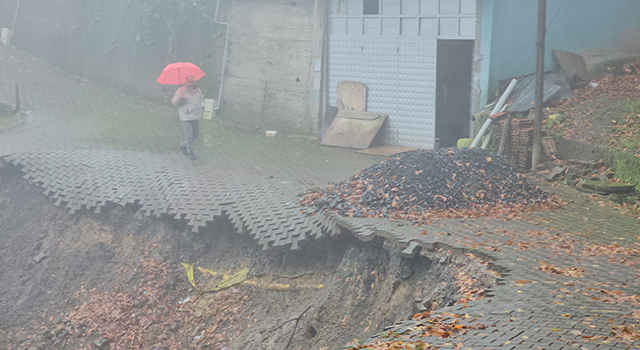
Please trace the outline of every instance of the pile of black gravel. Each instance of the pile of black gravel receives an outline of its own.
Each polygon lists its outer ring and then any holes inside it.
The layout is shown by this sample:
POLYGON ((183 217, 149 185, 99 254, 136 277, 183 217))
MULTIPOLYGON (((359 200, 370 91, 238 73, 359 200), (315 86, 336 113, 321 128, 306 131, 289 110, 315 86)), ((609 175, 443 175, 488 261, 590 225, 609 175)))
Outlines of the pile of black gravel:
POLYGON ((388 217, 391 212, 418 213, 451 209, 458 210, 480 208, 516 206, 520 208, 540 205, 550 200, 552 196, 537 186, 532 184, 509 163, 501 157, 482 149, 460 148, 443 149, 411 152, 393 157, 365 169, 345 181, 339 183, 331 188, 317 190, 306 194, 302 204, 313 206, 318 210, 336 210, 340 215, 360 217, 388 217))

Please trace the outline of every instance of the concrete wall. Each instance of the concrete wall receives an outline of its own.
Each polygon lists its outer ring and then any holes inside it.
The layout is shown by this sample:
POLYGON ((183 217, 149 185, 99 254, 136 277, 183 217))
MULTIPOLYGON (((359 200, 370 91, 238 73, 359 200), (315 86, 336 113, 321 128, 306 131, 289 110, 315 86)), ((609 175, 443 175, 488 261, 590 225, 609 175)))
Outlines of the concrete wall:
MULTIPOLYGON (((637 16, 640 12, 640 1, 629 0, 604 1, 600 0, 547 0, 547 25, 545 67, 548 71, 554 67, 554 60, 551 49, 555 48, 580 54, 582 49, 597 48, 611 48, 631 44, 638 45, 638 41, 628 40, 640 33, 640 21, 637 16)), ((537 21, 537 0, 482 0, 481 48, 482 61, 481 85, 483 90, 481 100, 485 102, 492 99, 497 88, 498 80, 535 72, 537 21)))
MULTIPOLYGON (((161 86, 155 81, 167 62, 190 61, 200 66, 208 74, 197 83, 208 98, 218 98, 226 27, 214 22, 216 1, 170 0, 31 0, 21 1, 13 45, 72 73, 132 95, 138 95, 154 101, 167 103, 177 86, 161 86)), ((245 125, 279 130, 285 132, 316 132, 320 105, 319 94, 319 72, 313 72, 314 58, 322 58, 325 5, 321 0, 221 0, 218 19, 230 23, 230 40, 221 105, 218 116, 245 125)), ((0 27, 12 27, 15 8, 15 0, 0 1, 0 27)))
MULTIPOLYGON (((172 94, 176 86, 160 86, 156 80, 163 67, 168 63, 178 61, 190 61, 198 65, 209 74, 198 83, 208 96, 217 95, 222 60, 221 48, 224 41, 224 27, 213 23, 215 2, 198 3, 191 1, 167 0, 114 0, 110 1, 92 0, 31 0, 21 1, 17 21, 15 34, 12 41, 13 45, 72 73, 116 89, 128 94, 137 95, 156 101, 166 101, 168 95, 172 94)), ((11 25, 16 4, 12 1, 2 1, 0 25, 11 25)))
POLYGON ((314 132, 317 128, 318 116, 317 93, 319 89, 314 89, 314 75, 313 64, 315 58, 322 58, 322 32, 325 5, 313 0, 235 0, 228 18, 231 28, 228 74, 226 78, 223 102, 225 115, 237 122, 266 129, 282 130, 292 132, 314 132))

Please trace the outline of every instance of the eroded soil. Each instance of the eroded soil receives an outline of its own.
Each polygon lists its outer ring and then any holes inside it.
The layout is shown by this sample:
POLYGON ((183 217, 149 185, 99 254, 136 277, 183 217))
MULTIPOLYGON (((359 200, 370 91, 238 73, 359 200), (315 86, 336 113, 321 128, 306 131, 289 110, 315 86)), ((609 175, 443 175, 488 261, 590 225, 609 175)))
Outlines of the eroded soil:
POLYGON ((435 308, 480 298, 484 288, 495 283, 496 275, 486 269, 486 264, 472 255, 457 255, 444 251, 426 251, 413 258, 403 258, 395 241, 379 238, 364 243, 345 232, 340 236, 309 244, 299 251, 260 251, 248 234, 238 234, 224 219, 194 235, 183 222, 167 218, 145 218, 136 207, 112 207, 98 215, 84 212, 72 215, 43 196, 39 188, 24 181, 17 169, 6 166, 0 170, 0 253, 3 263, 0 276, 0 349, 132 349, 286 349, 335 348, 353 340, 367 338, 393 322, 411 317, 415 313, 414 298, 422 298, 428 306, 435 308), (245 268, 248 273, 244 282, 216 292, 201 292, 245 268), (182 263, 194 263, 196 288, 189 283, 182 263))

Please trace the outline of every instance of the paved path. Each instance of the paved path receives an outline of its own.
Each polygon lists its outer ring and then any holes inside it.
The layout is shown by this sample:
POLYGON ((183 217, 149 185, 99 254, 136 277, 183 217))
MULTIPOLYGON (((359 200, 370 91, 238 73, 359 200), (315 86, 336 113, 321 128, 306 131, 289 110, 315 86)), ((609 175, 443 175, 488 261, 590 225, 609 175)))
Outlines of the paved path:
MULTIPOLYGON (((22 104, 28 115, 15 126, 3 132, 0 141, 0 155, 6 155, 5 159, 24 168, 25 177, 45 188, 45 194, 55 199, 56 205, 64 204, 72 211, 83 209, 98 211, 107 203, 140 204, 148 215, 171 215, 178 219, 185 219, 195 232, 223 214, 229 217, 239 231, 251 234, 263 247, 284 246, 299 250, 299 242, 339 232, 334 217, 326 218, 319 213, 311 213, 298 205, 298 194, 311 186, 317 186, 344 179, 358 170, 379 161, 377 157, 356 154, 351 150, 322 147, 308 137, 289 136, 281 138, 267 138, 260 134, 241 133, 214 121, 201 121, 201 136, 196 143, 197 163, 186 159, 177 147, 182 137, 182 127, 172 106, 161 106, 126 96, 79 78, 66 76, 54 68, 21 52, 3 47, 0 51, 0 80, 20 83, 22 104)), ((12 89, 4 89, 0 100, 10 101, 12 89)))
MULTIPOLYGON (((634 332, 640 331, 640 230, 637 219, 623 216, 618 210, 608 205, 601 207, 600 203, 566 189, 558 194, 575 201, 557 212, 540 212, 529 216, 524 220, 503 221, 494 219, 446 220, 429 226, 409 227, 386 222, 375 225, 376 229, 405 241, 416 241, 419 247, 472 253, 489 259, 491 267, 502 273, 499 284, 489 291, 485 298, 466 304, 461 304, 439 310, 458 315, 469 315, 460 319, 462 323, 476 327, 464 335, 443 339, 424 337, 424 328, 430 324, 425 321, 409 321, 388 327, 387 331, 394 331, 393 337, 385 331, 368 342, 404 339, 422 340, 433 345, 449 348, 458 343, 465 344, 463 348, 484 349, 621 349, 640 347, 640 339, 623 341, 625 324, 634 332), (621 337, 617 337, 611 331, 615 329, 621 337), (557 268, 553 273, 546 266, 557 268)), ((449 317, 448 323, 454 321, 456 317, 449 317)))
MULTIPOLYGON (((421 249, 446 249, 455 252, 470 252, 490 261, 490 266, 501 272, 500 283, 481 300, 445 308, 448 312, 470 316, 459 319, 479 328, 456 337, 444 339, 425 337, 426 321, 410 321, 389 327, 395 337, 416 339, 450 348, 461 342, 464 348, 485 349, 565 349, 638 348, 640 341, 624 342, 623 336, 640 330, 640 245, 638 220, 621 214, 618 210, 587 196, 565 189, 550 189, 573 201, 560 211, 534 213, 521 220, 474 219, 441 221, 424 228, 386 220, 344 218, 314 214, 299 206, 297 194, 311 186, 342 180, 380 159, 374 157, 354 154, 351 150, 322 147, 305 137, 265 138, 260 134, 240 133, 217 122, 203 121, 202 136, 196 143, 198 162, 188 161, 177 147, 181 137, 181 128, 173 108, 138 100, 75 77, 70 77, 50 66, 18 51, 0 46, 0 80, 20 82, 23 103, 29 114, 13 127, 0 132, 0 153, 8 161, 21 166, 26 178, 41 186, 46 194, 71 210, 98 210, 108 203, 141 205, 147 215, 169 215, 186 220, 195 231, 220 216, 227 216, 239 231, 252 235, 264 249, 280 246, 297 249, 306 241, 338 233, 344 227, 365 241, 379 234, 408 244, 405 255, 419 254, 421 249)), ((10 89, 0 87, 0 101, 9 99, 10 89)), ((388 332, 368 341, 388 341, 388 332)))

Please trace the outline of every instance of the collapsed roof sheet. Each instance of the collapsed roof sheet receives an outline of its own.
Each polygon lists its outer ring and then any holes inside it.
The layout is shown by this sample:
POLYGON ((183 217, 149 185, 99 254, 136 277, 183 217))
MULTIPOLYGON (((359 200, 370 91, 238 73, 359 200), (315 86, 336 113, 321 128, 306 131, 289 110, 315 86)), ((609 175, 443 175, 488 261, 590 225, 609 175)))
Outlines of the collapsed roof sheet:
MULTIPOLYGON (((517 83, 510 97, 512 101, 505 111, 509 112, 523 112, 533 108, 535 104, 535 74, 531 74, 526 76, 519 78, 517 83)), ((571 97, 573 96, 572 91, 562 74, 556 73, 545 73, 544 78, 543 103, 551 102, 571 97)))

